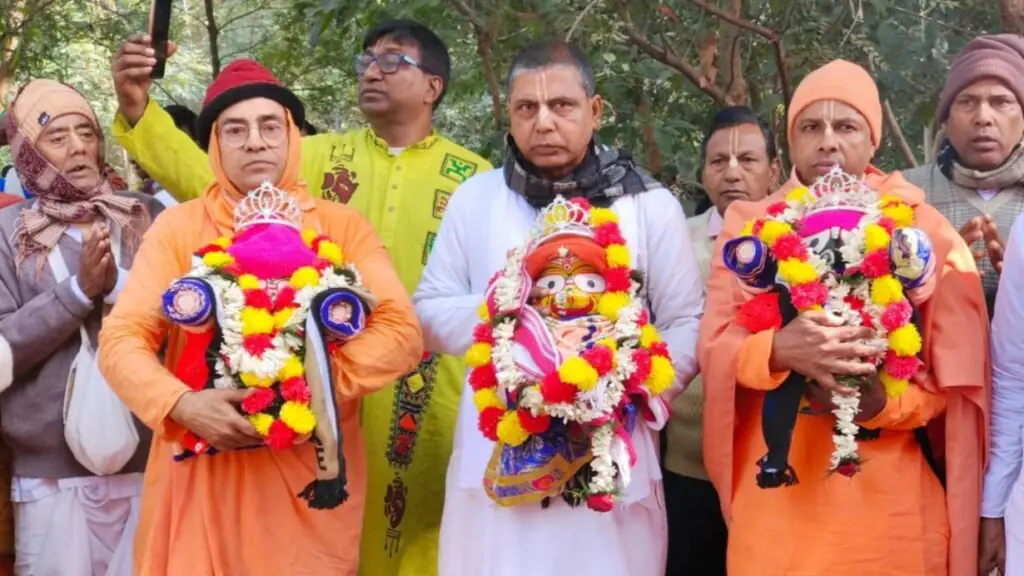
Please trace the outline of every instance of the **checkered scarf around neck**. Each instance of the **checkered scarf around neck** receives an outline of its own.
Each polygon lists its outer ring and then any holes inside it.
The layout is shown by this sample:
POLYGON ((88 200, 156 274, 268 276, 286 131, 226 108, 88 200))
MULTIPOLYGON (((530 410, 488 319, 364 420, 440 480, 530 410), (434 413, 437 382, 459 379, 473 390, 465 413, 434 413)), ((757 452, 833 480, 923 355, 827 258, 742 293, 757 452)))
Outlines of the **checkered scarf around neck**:
POLYGON ((636 166, 629 152, 602 146, 595 138, 583 162, 568 176, 562 180, 552 181, 540 176, 539 170, 523 156, 511 137, 507 136, 503 171, 506 184, 510 189, 524 197, 532 207, 539 209, 545 207, 558 195, 568 198, 583 197, 597 207, 609 207, 618 197, 646 192, 663 186, 636 166))
MULTIPOLYGON (((95 115, 85 102, 82 113, 94 122, 100 139, 98 145, 100 155, 98 166, 104 180, 93 190, 84 190, 70 183, 34 146, 41 130, 34 135, 28 134, 20 125, 19 114, 32 114, 38 110, 38 105, 19 108, 17 98, 6 115, 5 127, 15 167, 23 187, 35 195, 36 200, 30 207, 23 209, 17 221, 11 241, 15 248, 15 263, 19 273, 23 263, 33 255, 44 255, 54 248, 65 231, 74 223, 89 223, 98 215, 122 230, 122 241, 126 249, 131 251, 138 246, 142 234, 149 224, 149 217, 143 205, 135 199, 115 195, 102 154, 104 143, 95 115)), ((38 258, 37 266, 40 273, 45 264, 46 258, 38 258)))

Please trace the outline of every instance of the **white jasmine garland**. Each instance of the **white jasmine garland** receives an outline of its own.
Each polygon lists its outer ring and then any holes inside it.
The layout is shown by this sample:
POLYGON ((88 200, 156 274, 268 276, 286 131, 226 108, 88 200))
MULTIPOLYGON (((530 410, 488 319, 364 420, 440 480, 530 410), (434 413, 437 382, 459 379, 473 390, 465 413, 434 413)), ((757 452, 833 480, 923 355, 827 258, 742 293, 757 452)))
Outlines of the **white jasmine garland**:
POLYGON ((834 406, 832 412, 836 418, 836 432, 833 436, 834 448, 831 458, 831 469, 835 469, 845 460, 858 461, 858 449, 856 439, 856 435, 859 428, 854 419, 859 410, 860 392, 856 389, 851 389, 849 395, 836 392, 832 393, 832 402, 834 406))
MULTIPOLYGON (((201 264, 188 276, 206 281, 213 290, 215 301, 220 308, 218 315, 222 338, 219 356, 214 365, 216 376, 213 386, 224 389, 243 388, 239 375, 243 373, 252 373, 261 378, 276 378, 289 358, 298 354, 304 344, 303 331, 312 301, 323 290, 338 288, 361 288, 360 276, 352 266, 343 267, 357 280, 353 283, 333 267, 327 267, 322 271, 319 283, 296 290, 294 301, 295 305, 289 318, 272 339, 272 346, 257 357, 245 350, 241 314, 246 305, 244 292, 235 279, 229 279, 210 267, 201 264)), ((281 279, 281 286, 288 285, 288 279, 281 279)), ((261 288, 266 289, 266 282, 261 280, 261 288)))
MULTIPOLYGON (((542 414, 585 425, 592 422, 609 418, 620 404, 625 393, 625 381, 637 370, 631 354, 637 348, 627 343, 615 351, 615 369, 600 377, 594 389, 578 393, 574 402, 553 404, 545 402, 538 386, 532 385, 520 391, 519 404, 535 415, 542 414)), ((491 355, 499 390, 509 391, 530 381, 515 363, 513 356, 513 338, 517 321, 511 317, 492 327, 493 341, 491 355)), ((614 423, 610 421, 592 431, 590 448, 593 458, 590 465, 595 474, 589 485, 593 493, 616 493, 616 481, 622 479, 612 459, 612 446, 614 423)), ((527 281, 522 271, 522 264, 525 254, 521 247, 509 253, 505 268, 495 282, 495 303, 498 314, 517 314, 524 296, 522 290, 527 281)), ((638 297, 639 284, 632 282, 629 292, 630 302, 621 309, 612 329, 612 339, 618 341, 640 338, 639 320, 643 309, 638 297)))

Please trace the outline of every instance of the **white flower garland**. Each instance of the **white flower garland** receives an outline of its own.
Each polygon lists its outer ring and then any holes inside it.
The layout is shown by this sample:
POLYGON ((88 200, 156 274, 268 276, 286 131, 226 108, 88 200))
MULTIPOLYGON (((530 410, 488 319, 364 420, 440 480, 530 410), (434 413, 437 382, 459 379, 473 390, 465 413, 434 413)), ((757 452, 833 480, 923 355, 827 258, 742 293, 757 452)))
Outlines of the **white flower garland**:
MULTIPOLYGON (((625 392, 625 382, 637 370, 631 354, 636 348, 626 345, 617 349, 615 368, 600 378, 594 389, 578 394, 574 403, 546 404, 538 387, 531 387, 523 391, 520 400, 521 406, 528 409, 535 415, 543 414, 582 424, 609 417, 620 403, 625 392)), ((500 390, 512 389, 530 380, 516 365, 513 356, 513 337, 517 321, 510 318, 499 323, 492 331, 493 338, 492 357, 500 390)), ((593 458, 590 465, 595 474, 590 483, 595 492, 613 492, 616 488, 616 479, 620 477, 612 456, 613 425, 609 423, 596 428, 591 437, 591 451, 593 458)), ((495 302, 498 314, 517 314, 523 296, 522 287, 526 280, 520 270, 525 254, 521 247, 509 254, 505 268, 495 285, 495 302)), ((642 310, 637 297, 639 285, 631 281, 629 304, 622 308, 614 325, 612 338, 617 341, 624 338, 637 339, 640 335, 639 318, 642 310)))
MULTIPOLYGON (((223 389, 235 389, 243 387, 236 374, 252 373, 262 378, 276 378, 289 358, 297 353, 304 344, 304 327, 312 301, 323 290, 338 288, 362 288, 361 277, 356 269, 348 264, 343 269, 352 274, 356 282, 351 282, 331 266, 321 271, 319 283, 296 290, 294 301, 296 305, 286 323, 271 340, 273 347, 266 350, 258 357, 251 354, 243 347, 241 312, 245 307, 245 296, 243 290, 236 281, 230 280, 209 266, 199 265, 188 277, 204 280, 211 286, 222 313, 218 315, 221 323, 222 342, 215 365, 216 377, 213 386, 223 389)), ((261 281, 261 287, 266 290, 265 281, 261 281)), ((286 285, 288 279, 281 279, 286 285)))

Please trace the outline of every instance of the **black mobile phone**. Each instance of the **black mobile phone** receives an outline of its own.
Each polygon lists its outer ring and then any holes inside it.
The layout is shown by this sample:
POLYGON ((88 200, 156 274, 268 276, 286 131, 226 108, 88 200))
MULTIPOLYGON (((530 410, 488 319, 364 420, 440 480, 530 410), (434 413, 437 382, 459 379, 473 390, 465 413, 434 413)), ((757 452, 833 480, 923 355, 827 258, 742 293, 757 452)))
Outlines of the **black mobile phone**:
POLYGON ((152 0, 150 16, 149 34, 155 54, 156 62, 151 73, 151 78, 160 80, 164 77, 167 54, 172 5, 172 0, 152 0))

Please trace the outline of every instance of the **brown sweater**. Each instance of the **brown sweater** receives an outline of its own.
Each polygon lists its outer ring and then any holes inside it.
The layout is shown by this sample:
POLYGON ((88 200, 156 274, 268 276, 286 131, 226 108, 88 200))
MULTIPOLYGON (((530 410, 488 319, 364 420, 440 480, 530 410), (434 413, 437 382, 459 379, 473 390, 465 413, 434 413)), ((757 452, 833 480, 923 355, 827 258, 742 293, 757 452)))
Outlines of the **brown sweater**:
MULTIPOLYGON (((64 234, 58 245, 72 277, 57 283, 49 266, 44 264, 41 274, 36 274, 37 257, 28 258, 19 274, 14 265, 14 249, 11 244, 15 223, 22 209, 33 201, 29 200, 0 210, 0 335, 6 342, 14 368, 2 376, 11 380, 8 387, 0 392, 0 431, 3 441, 11 450, 13 460, 11 470, 14 476, 41 478, 62 478, 92 476, 91 472, 78 463, 65 442, 62 416, 65 390, 70 368, 80 348, 79 326, 84 322, 92 343, 96 345, 105 305, 83 304, 72 288, 73 277, 78 273, 81 247, 79 242, 64 234)), ((122 472, 143 472, 150 441, 149 431, 139 424, 140 448, 122 472)), ((154 216, 163 208, 159 202, 139 194, 123 193, 141 200, 154 216)), ((121 267, 129 270, 135 255, 123 245, 121 267)))

